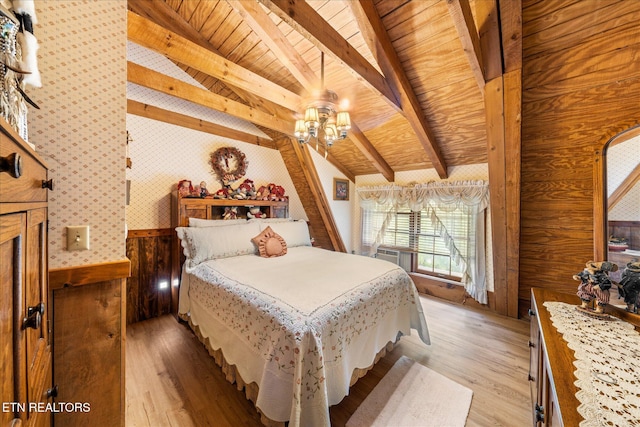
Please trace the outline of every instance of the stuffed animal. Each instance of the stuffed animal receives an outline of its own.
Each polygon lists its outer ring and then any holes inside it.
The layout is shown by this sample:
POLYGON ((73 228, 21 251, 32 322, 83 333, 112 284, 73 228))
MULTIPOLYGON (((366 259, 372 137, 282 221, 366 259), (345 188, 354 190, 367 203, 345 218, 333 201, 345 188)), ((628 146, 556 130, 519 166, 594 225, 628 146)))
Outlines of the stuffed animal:
POLYGON ((255 206, 251 206, 248 212, 247 213, 247 217, 251 219, 256 218, 262 218, 265 216, 264 215, 260 209, 260 207, 255 206))
POLYGON ((178 184, 178 192, 181 198, 182 197, 186 197, 191 196, 194 190, 190 180, 180 180, 178 184))
POLYGON ((631 262, 627 263, 626 268, 622 274, 622 278, 618 286, 619 295, 623 297, 625 302, 627 305, 626 310, 630 312, 637 313, 640 306, 640 261, 636 262, 631 262))
POLYGON ((223 215, 223 219, 226 220, 232 220, 237 219, 237 207, 225 207, 225 210, 223 215))
POLYGON ((201 181, 199 185, 198 190, 199 197, 204 198, 208 196, 210 196, 210 194, 206 187, 206 185, 207 185, 205 181, 201 181))
POLYGON ((227 187, 222 187, 222 188, 218 190, 214 193, 213 197, 217 199, 227 199, 229 196, 229 188, 227 187))
POLYGON ((269 191, 269 200, 276 201, 285 201, 286 199, 285 194, 284 196, 285 190, 282 186, 280 186, 272 183, 268 185, 269 191))
POLYGON ((270 189, 266 186, 260 186, 256 193, 256 199, 259 200, 269 200, 270 189))
POLYGON ((256 195, 256 192, 255 187, 252 180, 248 179, 246 179, 239 185, 238 189, 243 195, 245 199, 255 199, 256 195))
POLYGON ((603 314, 605 305, 609 303, 610 294, 610 290, 612 283, 608 276, 608 272, 617 271, 617 265, 607 261, 596 262, 590 260, 583 271, 573 276, 573 279, 581 282, 578 288, 577 294, 582 301, 580 308, 584 310, 588 310, 588 304, 595 299, 597 304, 594 313, 599 314, 603 314))

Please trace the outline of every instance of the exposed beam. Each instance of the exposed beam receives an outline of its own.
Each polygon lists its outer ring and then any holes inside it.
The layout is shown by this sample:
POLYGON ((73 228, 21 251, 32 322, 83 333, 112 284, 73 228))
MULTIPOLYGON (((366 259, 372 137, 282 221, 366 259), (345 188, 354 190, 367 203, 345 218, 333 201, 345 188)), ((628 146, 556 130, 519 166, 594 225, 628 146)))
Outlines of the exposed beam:
POLYGON ((240 14, 243 19, 270 49, 278 60, 282 63, 303 86, 309 88, 317 86, 320 82, 315 73, 297 51, 291 44, 282 31, 272 20, 258 2, 252 1, 230 1, 229 4, 240 14))
POLYGON ((401 111, 400 103, 383 76, 334 29, 308 4, 302 0, 258 0, 265 6, 315 45, 319 49, 339 62, 359 80, 381 95, 385 101, 397 111, 401 111))
MULTIPOLYGON (((164 28, 169 28, 186 39, 191 41, 216 54, 220 54, 217 49, 168 4, 163 1, 135 0, 127 0, 128 8, 139 15, 143 16, 164 28)), ((235 93, 238 97, 246 102, 253 107, 262 108, 261 99, 248 92, 229 84, 221 83, 235 93)))
POLYGON ((485 85, 485 80, 483 68, 482 52, 481 52, 479 35, 474 22, 469 0, 447 0, 446 2, 451 16, 458 33, 461 43, 481 92, 484 94, 483 90, 485 85))
POLYGON ((638 164, 615 190, 608 199, 607 205, 609 212, 640 180, 640 164, 638 164))
POLYGON ((174 32, 166 29, 132 12, 128 12, 128 39, 142 46, 157 52, 173 60, 181 63, 228 83, 257 95, 269 101, 294 111, 300 108, 303 99, 298 95, 252 72, 201 46, 186 39, 174 32))
POLYGON ((224 97, 173 78, 131 62, 127 64, 127 81, 191 102, 234 116, 282 133, 288 135, 292 135, 293 131, 292 121, 284 120, 256 109, 228 99, 224 97))
MULTIPOLYGON (((229 2, 250 26, 254 32, 260 36, 262 40, 283 64, 296 78, 304 87, 312 87, 317 84, 318 79, 315 73, 299 54, 279 28, 257 2, 237 1, 229 2)), ((373 145, 359 128, 356 123, 352 120, 352 128, 349 134, 349 138, 354 144, 381 174, 390 182, 394 182, 394 171, 377 151, 373 145)), ((337 166, 337 162, 334 160, 330 162, 337 166)), ((347 177, 351 175, 344 172, 347 177)))
POLYGON ((500 32, 499 10, 497 0, 483 0, 475 2, 478 31, 480 38, 481 55, 483 63, 482 68, 484 72, 484 78, 486 82, 503 75, 503 59, 500 32))
POLYGON ((310 155, 308 144, 301 145, 294 138, 290 138, 290 142, 294 150, 299 163, 303 171, 319 213, 322 219, 324 226, 328 233, 332 246, 335 251, 346 252, 346 248, 340 235, 329 204, 313 161, 310 155))
POLYGON ((271 148, 275 148, 275 143, 271 140, 200 119, 177 113, 139 102, 128 98, 127 103, 127 113, 191 129, 235 140, 271 148))
POLYGON ((370 1, 362 2, 348 2, 352 10, 367 43, 376 57, 377 61, 393 90, 399 96, 401 110, 430 159, 439 176, 444 179, 448 176, 447 167, 436 140, 424 115, 423 110, 413 89, 387 32, 378 14, 374 4, 370 1))

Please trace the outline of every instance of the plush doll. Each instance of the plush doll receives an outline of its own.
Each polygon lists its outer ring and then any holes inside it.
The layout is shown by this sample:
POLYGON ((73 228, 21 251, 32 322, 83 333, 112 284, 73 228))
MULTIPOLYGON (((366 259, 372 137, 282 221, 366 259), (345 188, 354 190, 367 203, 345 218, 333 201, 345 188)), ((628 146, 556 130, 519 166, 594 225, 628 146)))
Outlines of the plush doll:
POLYGON ((216 199, 227 199, 229 196, 229 188, 227 187, 222 187, 214 193, 213 197, 216 199))
POLYGON ((190 197, 193 192, 193 188, 190 180, 180 180, 178 184, 178 192, 181 198, 182 197, 190 197))
POLYGON ((270 192, 269 187, 265 186, 260 186, 256 193, 256 199, 259 200, 269 200, 269 196, 270 192))
POLYGON ((244 199, 255 199, 256 195, 256 192, 255 187, 252 180, 248 179, 246 179, 239 185, 238 189, 241 195, 242 194, 244 199))
POLYGON ((232 220, 237 219, 237 207, 225 207, 225 210, 223 215, 223 219, 226 220, 232 220))
POLYGON ((583 302, 579 308, 585 311, 589 311, 588 304, 595 299, 597 304, 593 314, 604 314, 604 306, 609 303, 610 294, 610 290, 612 283, 608 276, 608 272, 617 271, 617 265, 607 261, 596 262, 590 260, 583 271, 573 276, 573 279, 581 282, 578 288, 577 294, 583 302))
POLYGON ((284 196, 285 191, 283 187, 272 183, 271 182, 268 186, 269 192, 268 200, 277 201, 285 201, 286 199, 285 194, 284 196))
POLYGON ((248 212, 247 213, 247 217, 251 219, 256 218, 263 218, 264 216, 259 207, 255 206, 251 206, 253 207, 250 207, 248 212))
POLYGON ((622 274, 622 278, 619 284, 619 295, 624 298, 624 300, 627 305, 626 309, 627 311, 637 313, 640 306, 640 261, 638 262, 631 262, 627 263, 626 268, 622 274))
POLYGON ((204 197, 210 196, 210 194, 206 187, 206 185, 207 185, 205 181, 201 181, 203 182, 200 182, 199 189, 198 191, 201 198, 206 198, 204 197))

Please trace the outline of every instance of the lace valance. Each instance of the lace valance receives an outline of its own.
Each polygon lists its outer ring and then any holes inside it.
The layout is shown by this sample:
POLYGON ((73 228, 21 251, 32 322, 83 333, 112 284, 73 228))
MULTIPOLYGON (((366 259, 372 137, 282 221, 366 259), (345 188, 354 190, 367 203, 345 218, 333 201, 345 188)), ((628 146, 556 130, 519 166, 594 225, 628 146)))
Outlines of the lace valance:
POLYGON ((461 209, 465 211, 478 212, 485 210, 489 203, 489 194, 488 183, 484 181, 458 181, 456 182, 431 182, 420 184, 412 184, 401 186, 395 184, 365 187, 358 187, 356 190, 361 200, 361 206, 366 209, 372 207, 373 204, 391 205, 395 208, 407 207, 413 211, 418 211, 427 207, 430 203, 438 206, 442 209, 461 209))

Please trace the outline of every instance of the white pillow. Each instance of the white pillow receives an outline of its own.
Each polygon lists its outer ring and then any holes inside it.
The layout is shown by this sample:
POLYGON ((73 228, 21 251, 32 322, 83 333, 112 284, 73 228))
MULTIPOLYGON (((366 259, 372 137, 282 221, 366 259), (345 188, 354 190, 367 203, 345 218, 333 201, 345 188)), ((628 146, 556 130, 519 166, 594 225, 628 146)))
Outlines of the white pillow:
POLYGON ((189 221, 189 227, 206 227, 227 226, 232 225, 243 224, 248 221, 245 219, 222 220, 220 219, 216 220, 212 220, 196 218, 191 218, 190 216, 189 221))
POLYGON ((261 231, 258 224, 242 224, 222 227, 177 227, 176 229, 178 236, 181 240, 184 255, 191 261, 191 265, 196 265, 207 260, 237 256, 257 253, 256 247, 251 240, 254 237, 261 231))
POLYGON ((311 246, 309 231, 308 226, 305 220, 297 220, 299 221, 275 222, 260 224, 261 231, 270 226, 273 231, 281 236, 285 240, 287 247, 306 246, 311 246))

